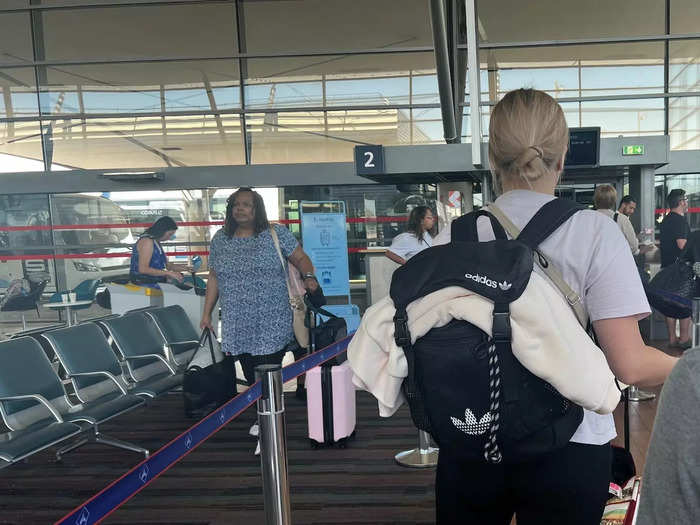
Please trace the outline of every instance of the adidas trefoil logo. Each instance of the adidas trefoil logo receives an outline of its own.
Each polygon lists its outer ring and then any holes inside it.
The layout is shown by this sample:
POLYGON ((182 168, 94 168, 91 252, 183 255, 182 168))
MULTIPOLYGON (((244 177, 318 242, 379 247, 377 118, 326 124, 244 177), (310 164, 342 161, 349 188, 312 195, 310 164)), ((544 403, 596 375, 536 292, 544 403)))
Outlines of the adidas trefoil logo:
POLYGON ((467 408, 465 411, 465 419, 463 421, 454 417, 451 417, 452 422, 456 428, 464 432, 469 435, 484 435, 491 425, 492 417, 490 412, 486 412, 482 418, 478 421, 471 410, 467 408))
POLYGON ((503 282, 499 282, 498 284, 499 288, 503 291, 506 291, 512 288, 512 284, 504 280, 503 282))

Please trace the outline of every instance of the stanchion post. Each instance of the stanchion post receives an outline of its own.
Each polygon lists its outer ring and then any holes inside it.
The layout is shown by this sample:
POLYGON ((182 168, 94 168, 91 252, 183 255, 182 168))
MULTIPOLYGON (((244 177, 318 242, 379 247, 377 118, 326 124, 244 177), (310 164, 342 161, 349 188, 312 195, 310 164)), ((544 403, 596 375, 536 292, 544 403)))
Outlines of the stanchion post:
POLYGON ((395 461, 400 465, 413 468, 424 468, 435 467, 437 464, 439 449, 431 446, 430 442, 431 436, 426 432, 419 429, 419 448, 409 450, 395 454, 395 461))
POLYGON ((263 489, 266 525, 291 525, 291 514, 289 488, 286 434, 284 408, 282 375, 280 365, 262 365, 255 368, 256 379, 261 381, 261 396, 257 403, 263 489))
POLYGON ((694 297, 692 301, 692 346, 695 347, 700 343, 700 297, 694 297))

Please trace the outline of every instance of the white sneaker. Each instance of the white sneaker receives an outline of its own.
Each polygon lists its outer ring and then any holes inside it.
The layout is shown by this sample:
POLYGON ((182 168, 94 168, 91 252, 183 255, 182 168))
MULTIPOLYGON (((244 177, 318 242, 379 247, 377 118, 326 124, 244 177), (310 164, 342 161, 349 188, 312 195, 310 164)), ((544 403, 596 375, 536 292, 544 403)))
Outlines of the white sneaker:
POLYGON ((258 437, 259 435, 259 427, 258 423, 254 423, 251 427, 249 431, 249 434, 254 437, 258 437))
POLYGON ((260 455, 260 441, 258 440, 254 454, 255 455, 257 456, 260 455))

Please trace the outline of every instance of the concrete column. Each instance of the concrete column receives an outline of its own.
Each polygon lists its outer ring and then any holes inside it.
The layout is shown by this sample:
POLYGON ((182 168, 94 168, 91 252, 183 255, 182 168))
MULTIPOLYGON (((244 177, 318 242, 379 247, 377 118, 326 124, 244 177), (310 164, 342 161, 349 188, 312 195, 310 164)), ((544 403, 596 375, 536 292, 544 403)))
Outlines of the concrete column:
POLYGON ((653 240, 655 221, 655 171, 653 167, 649 166, 635 166, 630 168, 629 180, 630 194, 637 202, 637 211, 631 218, 632 223, 638 233, 643 229, 651 229, 653 240))

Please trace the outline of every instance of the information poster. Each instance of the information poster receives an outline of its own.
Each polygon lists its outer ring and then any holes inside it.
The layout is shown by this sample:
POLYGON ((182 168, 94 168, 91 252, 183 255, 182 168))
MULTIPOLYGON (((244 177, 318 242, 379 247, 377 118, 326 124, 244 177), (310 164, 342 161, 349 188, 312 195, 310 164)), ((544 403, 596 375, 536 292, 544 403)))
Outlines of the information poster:
POLYGON ((348 252, 346 225, 346 217, 344 213, 310 213, 306 212, 301 215, 303 244, 304 251, 309 255, 314 266, 317 277, 325 295, 330 296, 350 296, 349 279, 348 252))

